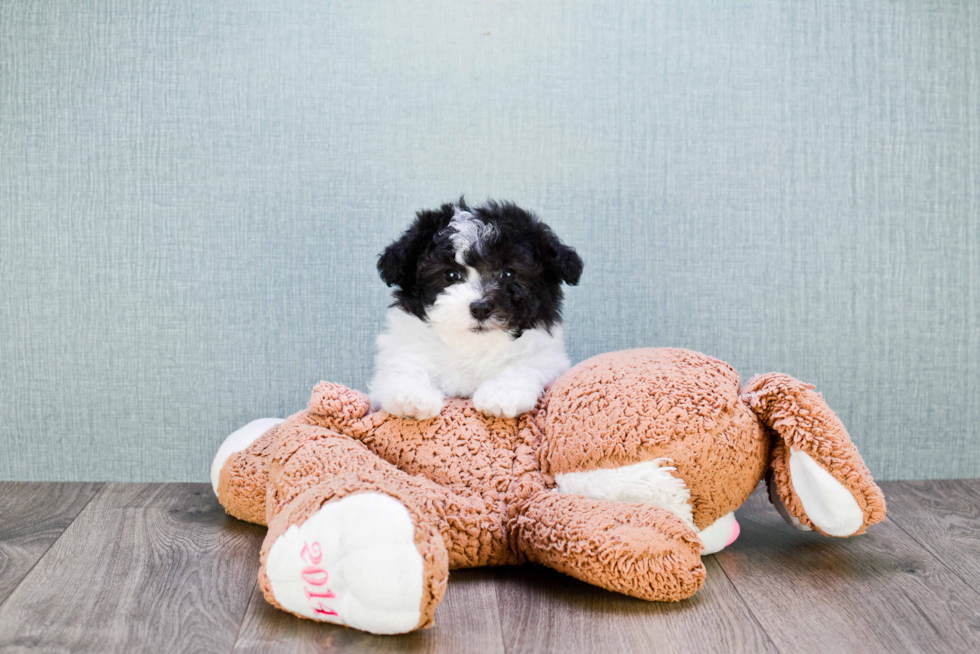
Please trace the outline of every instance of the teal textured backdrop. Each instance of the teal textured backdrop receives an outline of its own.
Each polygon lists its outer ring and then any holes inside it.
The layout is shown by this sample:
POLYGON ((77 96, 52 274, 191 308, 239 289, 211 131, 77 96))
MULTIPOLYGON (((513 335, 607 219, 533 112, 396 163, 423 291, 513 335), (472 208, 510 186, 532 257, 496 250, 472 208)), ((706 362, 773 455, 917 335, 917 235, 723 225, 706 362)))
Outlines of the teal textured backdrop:
POLYGON ((568 293, 567 336, 573 361, 610 349, 670 345, 701 350, 732 363, 744 376, 777 369, 816 384, 850 429, 873 472, 881 478, 980 476, 980 7, 967 3, 723 0, 639 2, 323 2, 103 0, 0 4, 0 480, 205 480, 212 455, 227 433, 253 418, 296 412, 320 378, 364 388, 388 293, 374 272, 376 254, 405 227, 416 209, 458 197, 512 199, 537 211, 587 262, 582 284, 568 293))

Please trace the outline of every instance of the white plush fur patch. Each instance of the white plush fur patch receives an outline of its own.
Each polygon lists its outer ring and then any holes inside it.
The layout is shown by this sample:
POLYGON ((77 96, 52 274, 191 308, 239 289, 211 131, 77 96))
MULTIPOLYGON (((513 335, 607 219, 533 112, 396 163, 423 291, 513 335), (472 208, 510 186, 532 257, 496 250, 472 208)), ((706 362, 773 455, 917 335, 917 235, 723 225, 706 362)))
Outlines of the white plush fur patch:
POLYGON ((274 426, 283 422, 283 419, 275 418, 263 418, 251 422, 229 435, 218 449, 211 467, 210 476, 214 492, 217 497, 220 473, 226 461, 233 453, 241 451, 247 448, 267 431, 274 426))
POLYGON ((623 467, 561 474, 555 476, 558 492, 580 495, 594 499, 648 504, 666 509, 679 517, 696 532, 690 500, 690 492, 683 481, 670 473, 676 469, 668 465, 669 459, 655 459, 623 467))
POLYGON ((850 536, 860 528, 864 521, 864 514, 849 490, 837 481, 831 474, 818 464, 805 452, 791 449, 789 464, 793 487, 801 502, 809 520, 827 534, 841 537, 850 536))
POLYGON ((266 563, 266 569, 276 601, 289 611, 316 620, 346 625, 376 634, 404 633, 415 629, 420 621, 424 578, 424 562, 415 545, 415 529, 408 511, 402 503, 383 493, 369 492, 352 495, 325 505, 300 525, 293 525, 272 544, 266 563))

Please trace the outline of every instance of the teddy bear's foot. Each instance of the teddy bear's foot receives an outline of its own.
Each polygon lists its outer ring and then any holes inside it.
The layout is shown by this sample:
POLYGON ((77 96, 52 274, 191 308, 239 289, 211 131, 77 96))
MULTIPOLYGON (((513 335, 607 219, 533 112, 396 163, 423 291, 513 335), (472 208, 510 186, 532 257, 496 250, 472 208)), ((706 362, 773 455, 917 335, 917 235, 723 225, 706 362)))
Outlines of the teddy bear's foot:
POLYGON ((214 491, 220 503, 231 516, 260 525, 266 525, 266 494, 268 479, 268 468, 277 433, 284 421, 276 418, 255 420, 228 436, 220 447, 212 464, 211 479, 214 491))
POLYGON ((233 454, 245 450, 274 426, 281 424, 285 420, 277 418, 263 418, 252 421, 229 435, 223 442, 219 448, 212 463, 210 474, 211 483, 216 496, 219 494, 219 486, 220 474, 226 462, 233 454))
POLYGON ((377 634, 405 633, 430 623, 435 604, 441 599, 441 592, 434 592, 432 576, 442 574, 443 589, 447 570, 434 570, 419 548, 442 547, 442 561, 445 568, 445 550, 441 543, 430 542, 440 536, 433 530, 418 530, 409 509, 400 501, 383 492, 360 492, 325 504, 300 523, 292 524, 274 539, 265 556, 260 580, 267 598, 287 611, 310 619, 340 624, 377 634))

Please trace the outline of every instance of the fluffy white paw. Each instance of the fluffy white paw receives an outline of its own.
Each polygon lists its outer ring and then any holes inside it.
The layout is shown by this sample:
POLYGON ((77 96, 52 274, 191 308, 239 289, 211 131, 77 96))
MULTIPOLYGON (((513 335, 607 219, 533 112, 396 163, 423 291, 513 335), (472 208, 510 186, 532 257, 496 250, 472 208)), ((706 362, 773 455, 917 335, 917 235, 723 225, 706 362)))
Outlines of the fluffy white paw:
POLYGON ((292 526, 273 543, 266 561, 266 571, 276 601, 289 611, 316 620, 335 623, 378 634, 404 633, 415 629, 420 621, 424 579, 424 562, 415 545, 415 529, 407 509, 401 502, 383 493, 371 492, 352 495, 325 505, 301 524, 292 526))
POLYGON ((489 380, 479 387, 472 398, 475 408, 486 415, 500 417, 513 418, 533 409, 542 390, 538 385, 502 380, 489 380))
POLYGON ((381 402, 381 408, 388 413, 396 416, 414 418, 418 420, 425 420, 435 417, 441 412, 445 398, 441 392, 423 384, 406 385, 390 390, 381 402))
POLYGON ((228 458, 234 453, 245 449, 272 427, 283 422, 283 419, 275 418, 266 418, 253 421, 229 435, 219 448, 212 463, 210 476, 214 492, 217 497, 219 482, 220 472, 228 458))

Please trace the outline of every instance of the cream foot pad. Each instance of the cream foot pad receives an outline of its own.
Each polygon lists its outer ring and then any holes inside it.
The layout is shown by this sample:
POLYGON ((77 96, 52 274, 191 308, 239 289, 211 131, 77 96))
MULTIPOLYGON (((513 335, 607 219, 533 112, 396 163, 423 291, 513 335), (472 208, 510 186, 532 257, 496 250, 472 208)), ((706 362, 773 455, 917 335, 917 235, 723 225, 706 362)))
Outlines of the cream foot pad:
POLYGON ((424 561, 415 544, 415 529, 408 510, 400 501, 382 493, 369 492, 357 494, 326 504, 300 525, 292 525, 271 547, 266 563, 266 571, 275 600, 288 611, 316 620, 331 622, 379 634, 393 634, 411 631, 419 625, 424 582, 424 561))

